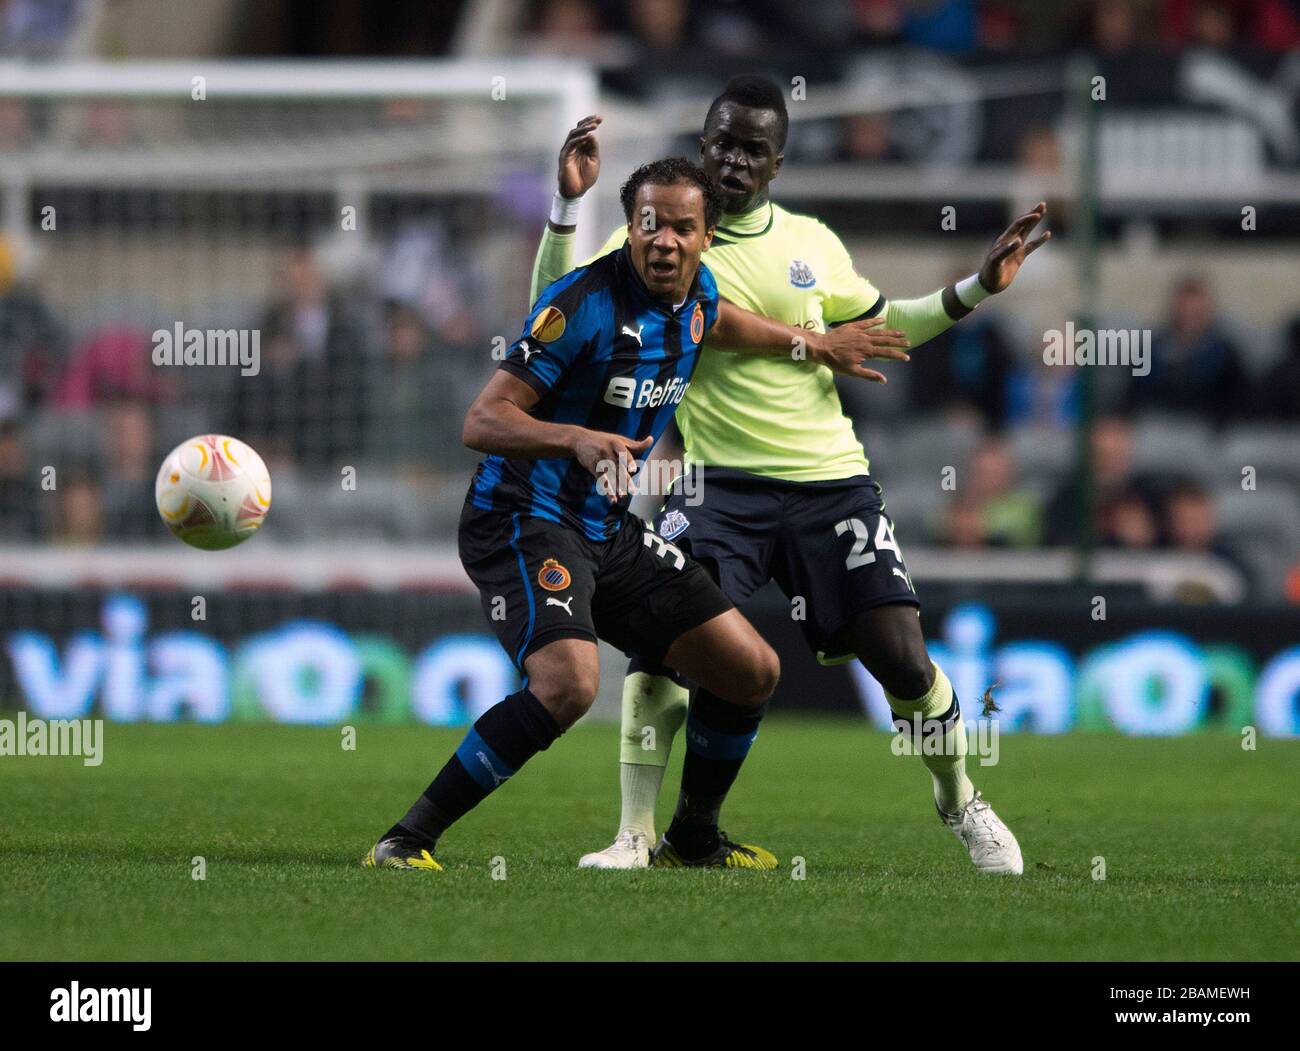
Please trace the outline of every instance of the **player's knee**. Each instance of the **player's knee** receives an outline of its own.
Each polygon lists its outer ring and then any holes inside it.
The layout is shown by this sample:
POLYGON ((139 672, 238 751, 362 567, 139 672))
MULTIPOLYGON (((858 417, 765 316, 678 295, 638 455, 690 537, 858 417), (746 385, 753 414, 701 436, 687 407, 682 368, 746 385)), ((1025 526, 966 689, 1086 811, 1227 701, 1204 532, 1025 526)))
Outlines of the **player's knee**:
POLYGON ((779 660, 774 650, 759 638, 750 648, 738 673, 728 677, 730 683, 727 694, 719 694, 735 704, 757 707, 767 701, 775 690, 780 674, 779 660))
POLYGON ((780 675, 780 665, 776 652, 766 645, 756 667, 756 675, 755 688, 753 694, 755 703, 763 703, 770 699, 776 688, 780 675))
POLYGON ((897 698, 910 699, 919 698, 929 691, 934 681, 934 670, 928 655, 923 649, 917 650, 910 648, 877 660, 879 668, 868 668, 887 693, 897 698))
POLYGON ((557 674, 544 674, 540 677, 530 678, 529 688, 562 728, 566 729, 578 721, 590 708, 594 702, 598 688, 598 670, 574 667, 557 674))

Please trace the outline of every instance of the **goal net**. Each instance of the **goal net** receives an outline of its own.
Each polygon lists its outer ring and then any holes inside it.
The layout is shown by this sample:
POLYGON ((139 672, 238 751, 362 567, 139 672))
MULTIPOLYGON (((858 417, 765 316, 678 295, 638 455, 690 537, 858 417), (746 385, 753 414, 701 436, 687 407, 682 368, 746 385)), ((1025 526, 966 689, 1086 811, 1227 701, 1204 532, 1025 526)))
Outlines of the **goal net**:
POLYGON ((542 183, 566 128, 596 105, 592 73, 546 62, 511 62, 505 75, 487 64, 216 64, 196 63, 0 68, 0 191, 3 195, 0 291, 9 302, 0 412, 21 430, 25 452, 85 491, 83 522, 54 499, 40 501, 18 536, 38 541, 65 532, 77 542, 145 540, 159 536, 149 491, 161 452, 204 430, 237 433, 261 451, 275 474, 277 536, 336 541, 347 536, 430 537, 430 511, 394 494, 399 478, 441 495, 440 479, 469 466, 449 421, 490 367, 493 336, 510 333, 524 309, 542 183), (177 365, 166 353, 196 330, 204 333, 207 358, 177 365), (251 358, 236 365, 212 360, 227 340, 251 358), (339 480, 343 467, 356 469, 358 499, 349 499, 339 480))

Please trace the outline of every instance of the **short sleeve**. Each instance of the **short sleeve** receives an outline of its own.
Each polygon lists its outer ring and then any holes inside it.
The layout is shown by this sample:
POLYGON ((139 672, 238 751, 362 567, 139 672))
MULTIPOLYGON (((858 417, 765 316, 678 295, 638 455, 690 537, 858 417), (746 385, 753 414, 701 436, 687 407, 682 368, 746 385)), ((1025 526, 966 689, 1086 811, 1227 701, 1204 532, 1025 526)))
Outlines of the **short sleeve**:
POLYGON ((872 283, 857 273, 850 255, 838 236, 819 222, 818 228, 823 240, 826 261, 829 268, 825 276, 818 278, 824 287, 822 314, 827 324, 849 321, 866 315, 873 316, 883 310, 886 304, 885 299, 872 283))
POLYGON ((551 390, 577 358, 590 339, 591 333, 583 331, 587 316, 582 277, 587 269, 581 267, 550 285, 541 295, 525 321, 520 335, 510 348, 499 367, 527 383, 543 396, 551 390))

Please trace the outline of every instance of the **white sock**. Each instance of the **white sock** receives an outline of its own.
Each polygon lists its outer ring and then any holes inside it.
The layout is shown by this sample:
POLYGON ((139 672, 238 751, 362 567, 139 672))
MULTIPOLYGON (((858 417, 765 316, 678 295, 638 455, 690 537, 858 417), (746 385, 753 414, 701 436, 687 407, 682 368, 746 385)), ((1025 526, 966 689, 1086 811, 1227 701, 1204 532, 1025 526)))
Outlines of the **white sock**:
POLYGON ((620 824, 620 830, 630 830, 641 833, 653 840, 655 836, 655 807, 665 768, 658 765, 620 762, 620 775, 622 806, 620 824))

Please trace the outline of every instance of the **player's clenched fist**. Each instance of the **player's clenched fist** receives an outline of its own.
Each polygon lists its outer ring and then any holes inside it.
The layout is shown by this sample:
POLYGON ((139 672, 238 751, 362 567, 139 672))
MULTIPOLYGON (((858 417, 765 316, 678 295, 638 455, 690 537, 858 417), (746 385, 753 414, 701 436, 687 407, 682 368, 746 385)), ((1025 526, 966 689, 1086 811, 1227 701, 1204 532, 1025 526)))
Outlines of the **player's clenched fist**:
POLYGON ((582 119, 568 134, 559 155, 558 174, 559 191, 562 196, 571 199, 581 196, 594 185, 598 177, 600 166, 599 148, 595 133, 603 118, 598 115, 591 115, 582 119))
POLYGON ((865 358, 880 358, 909 361, 911 357, 905 352, 911 343, 901 330, 880 328, 884 323, 884 317, 877 317, 842 325, 827 332, 810 334, 808 346, 810 359, 827 366, 836 372, 880 383, 887 382, 886 377, 878 371, 866 368, 861 364, 865 358))
POLYGON ((573 442, 573 455, 597 480, 597 487, 611 503, 617 503, 620 498, 634 492, 633 477, 638 470, 637 457, 651 448, 655 442, 653 436, 635 440, 616 434, 580 428, 573 442))

